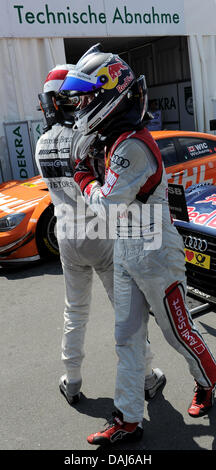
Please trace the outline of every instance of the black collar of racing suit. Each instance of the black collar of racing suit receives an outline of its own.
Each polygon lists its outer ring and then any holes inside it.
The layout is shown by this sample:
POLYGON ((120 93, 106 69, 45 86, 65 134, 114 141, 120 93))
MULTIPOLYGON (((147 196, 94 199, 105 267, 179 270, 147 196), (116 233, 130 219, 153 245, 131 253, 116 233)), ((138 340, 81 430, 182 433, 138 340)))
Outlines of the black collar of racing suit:
POLYGON ((129 132, 138 131, 144 128, 153 117, 150 113, 147 112, 144 117, 142 121, 135 122, 131 119, 129 113, 125 116, 119 116, 109 122, 103 129, 98 132, 100 132, 94 142, 94 147, 95 153, 100 153, 106 147, 107 152, 122 133, 129 132))

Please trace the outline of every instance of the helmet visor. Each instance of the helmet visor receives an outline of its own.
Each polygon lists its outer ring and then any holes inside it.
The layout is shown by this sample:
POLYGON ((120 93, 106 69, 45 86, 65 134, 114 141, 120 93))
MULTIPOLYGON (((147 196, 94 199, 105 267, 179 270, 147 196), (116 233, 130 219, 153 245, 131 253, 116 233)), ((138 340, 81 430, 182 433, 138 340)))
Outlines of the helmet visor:
POLYGON ((62 105, 68 106, 66 105, 73 106, 75 108, 79 105, 80 99, 80 97, 71 93, 70 91, 61 91, 63 92, 56 93, 56 101, 57 105, 64 106, 62 105))
POLYGON ((147 89, 146 80, 144 74, 137 79, 138 91, 139 89, 140 102, 141 120, 142 120, 144 116, 147 109, 148 104, 147 89))

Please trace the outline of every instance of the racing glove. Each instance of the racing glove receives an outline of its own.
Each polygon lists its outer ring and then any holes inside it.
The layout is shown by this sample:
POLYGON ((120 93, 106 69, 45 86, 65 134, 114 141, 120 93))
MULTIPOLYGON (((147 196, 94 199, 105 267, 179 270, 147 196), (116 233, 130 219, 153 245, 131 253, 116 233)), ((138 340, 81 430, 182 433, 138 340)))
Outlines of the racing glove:
POLYGON ((84 191, 88 184, 92 182, 97 181, 97 178, 94 173, 94 170, 90 163, 89 156, 84 159, 79 161, 76 161, 77 164, 74 171, 74 181, 78 184, 80 188, 82 193, 84 193, 84 191))

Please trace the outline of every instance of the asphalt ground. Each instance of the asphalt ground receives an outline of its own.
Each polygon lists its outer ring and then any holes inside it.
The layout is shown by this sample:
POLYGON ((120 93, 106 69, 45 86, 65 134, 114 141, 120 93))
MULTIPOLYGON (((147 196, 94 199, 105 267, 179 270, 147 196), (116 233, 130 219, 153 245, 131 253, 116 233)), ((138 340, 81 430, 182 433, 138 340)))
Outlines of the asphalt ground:
MULTIPOLYGON (((1 299, 0 336, 1 377, 0 384, 0 450, 5 451, 17 450, 22 451, 63 451, 64 456, 78 455, 82 450, 87 456, 100 455, 100 447, 90 446, 86 440, 87 435, 103 428, 105 423, 112 413, 116 366, 116 358, 114 342, 114 314, 101 282, 95 274, 94 280, 91 309, 85 344, 86 355, 83 365, 83 383, 81 401, 75 406, 71 408, 59 391, 58 382, 64 370, 61 360, 61 341, 63 322, 64 294, 64 282, 60 262, 46 262, 41 264, 19 269, 0 270, 1 299)), ((167 383, 161 393, 152 402, 146 402, 144 417, 144 434, 141 442, 134 444, 116 444, 111 451, 129 452, 179 451, 200 452, 216 450, 216 405, 206 416, 194 419, 187 414, 187 407, 193 396, 194 381, 190 374, 185 360, 168 345, 155 321, 154 317, 150 316, 149 331, 152 348, 155 354, 153 366, 161 368, 166 375, 167 383)), ((212 306, 207 313, 202 313, 194 319, 213 353, 216 357, 216 310, 212 306)), ((196 307, 201 303, 188 297, 189 309, 196 307)))

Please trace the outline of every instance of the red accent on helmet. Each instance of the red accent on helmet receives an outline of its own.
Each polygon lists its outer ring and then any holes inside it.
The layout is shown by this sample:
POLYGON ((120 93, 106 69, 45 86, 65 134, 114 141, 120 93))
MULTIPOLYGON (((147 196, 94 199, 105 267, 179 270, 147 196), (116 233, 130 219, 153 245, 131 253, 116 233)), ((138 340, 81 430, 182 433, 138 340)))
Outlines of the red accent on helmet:
POLYGON ((66 71, 66 69, 62 70, 59 69, 59 70, 50 71, 46 78, 45 83, 51 80, 64 80, 68 72, 68 68, 66 71))

